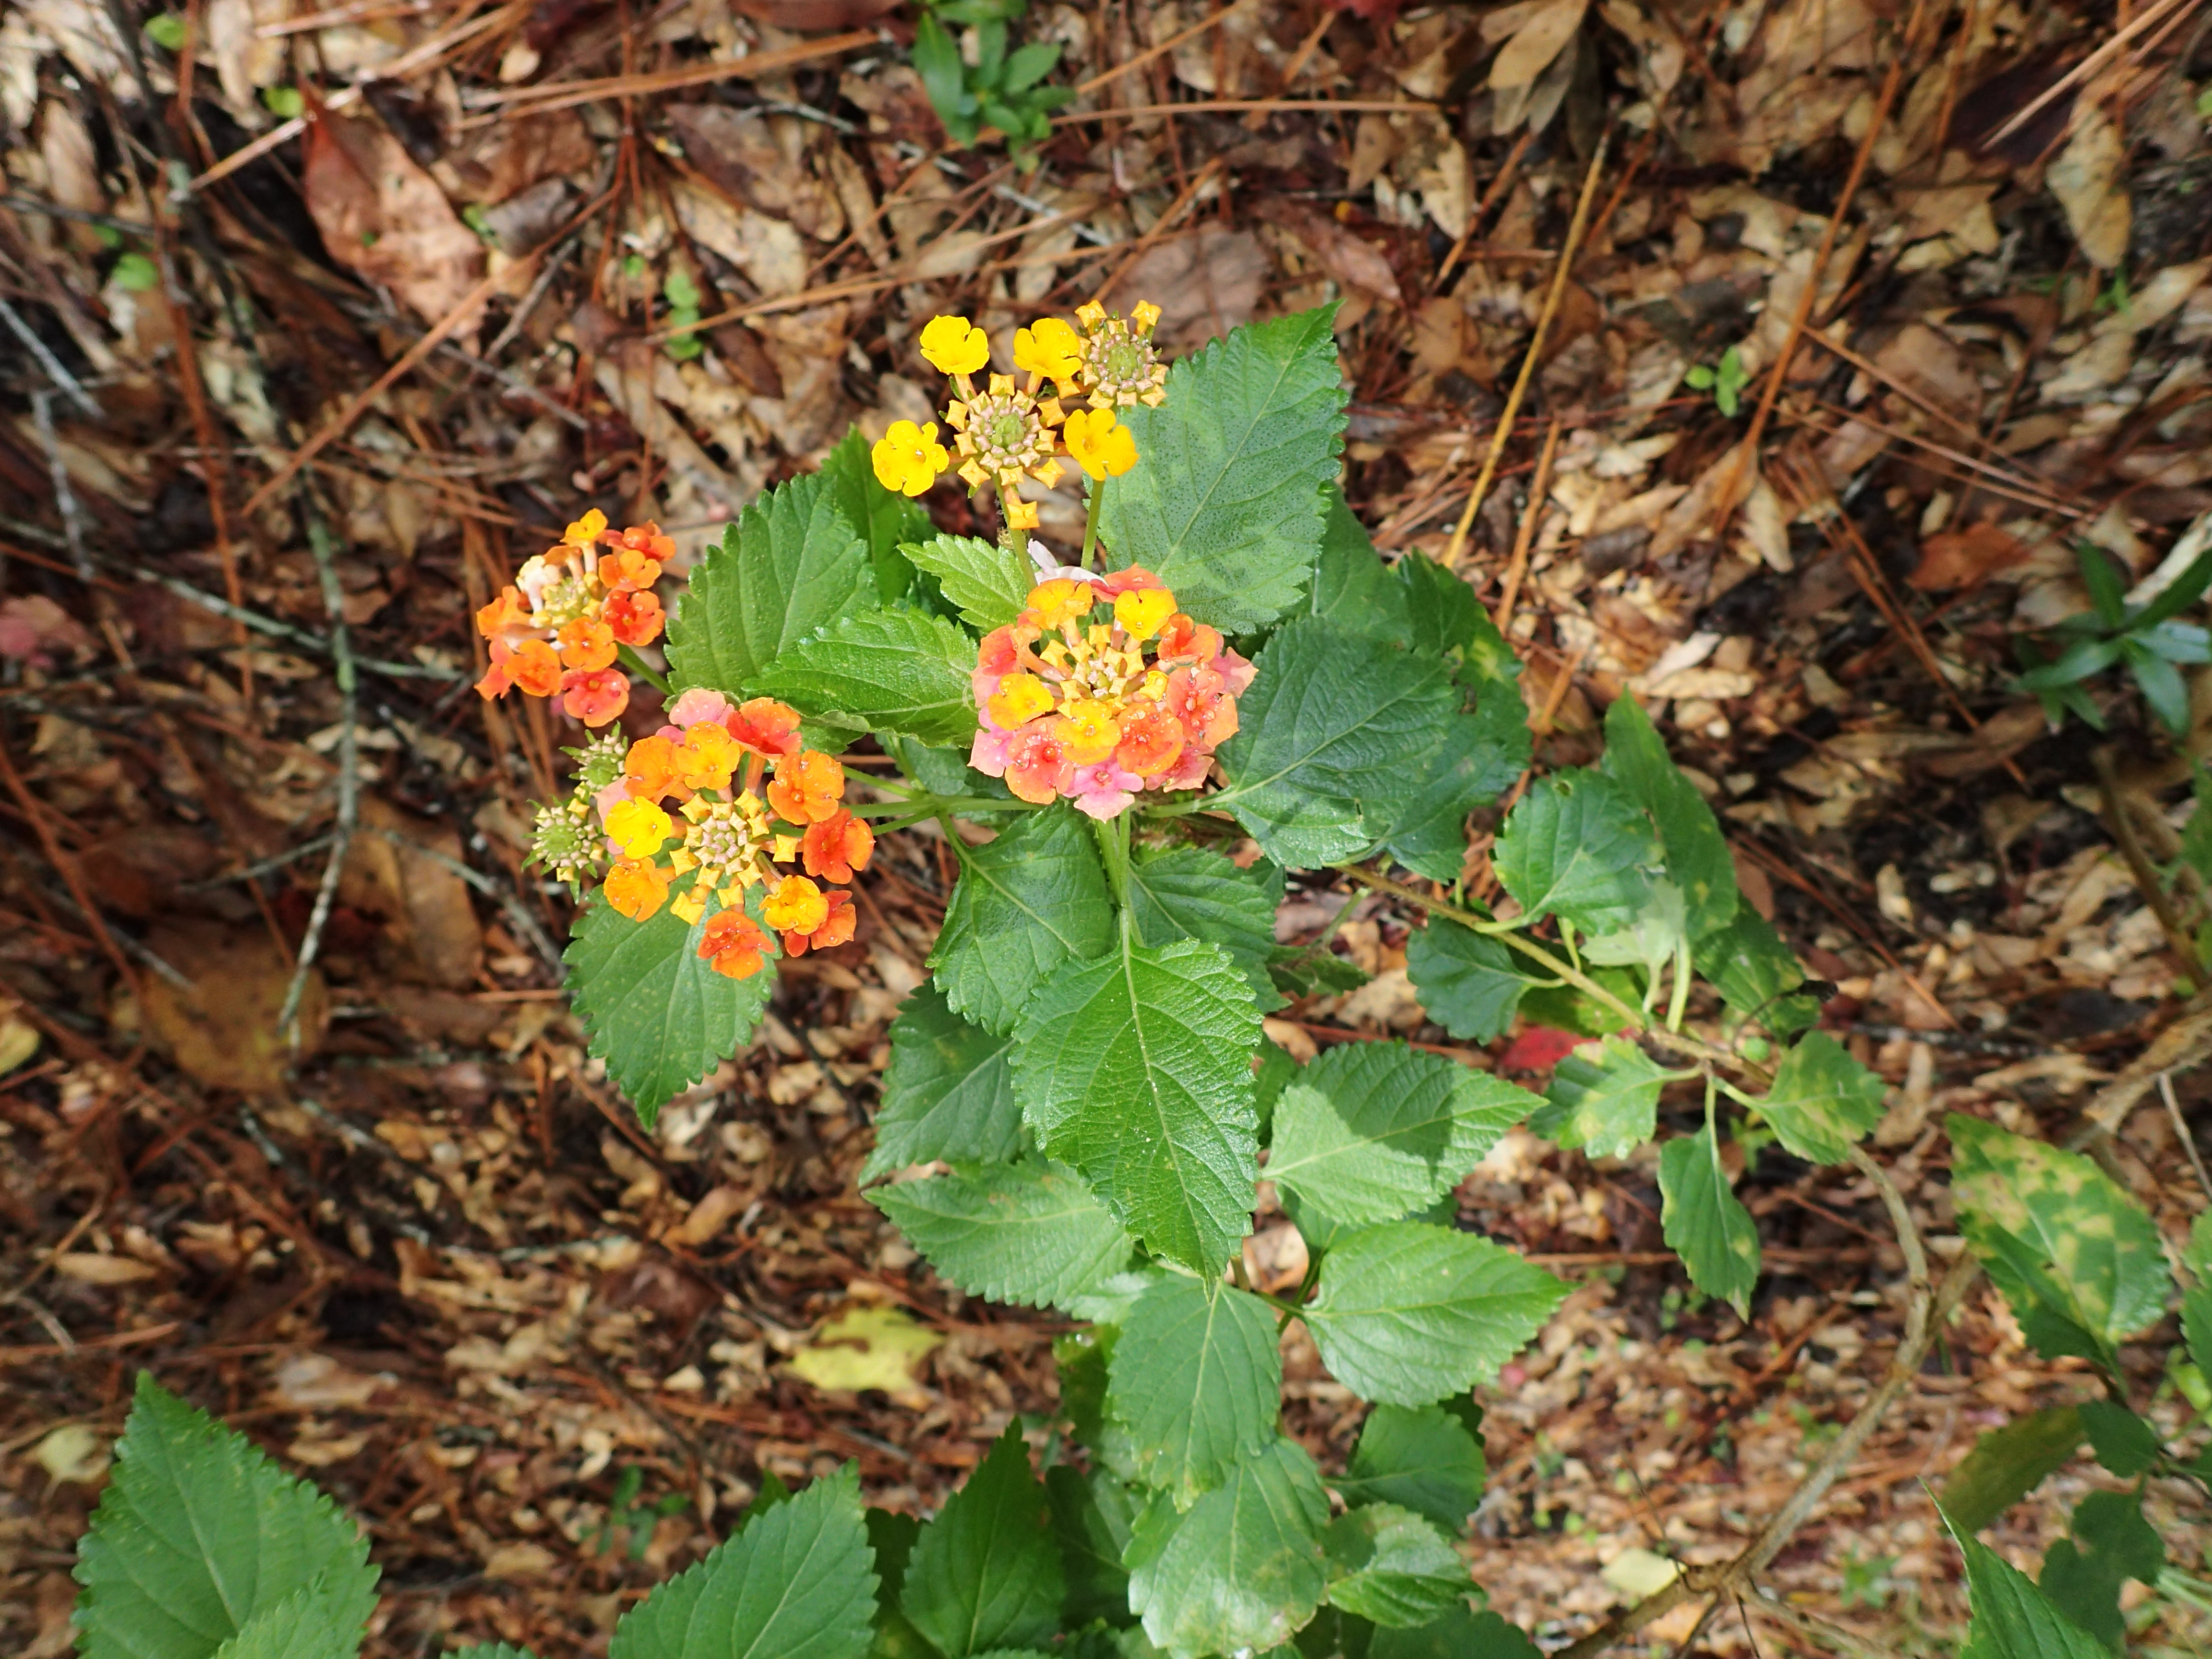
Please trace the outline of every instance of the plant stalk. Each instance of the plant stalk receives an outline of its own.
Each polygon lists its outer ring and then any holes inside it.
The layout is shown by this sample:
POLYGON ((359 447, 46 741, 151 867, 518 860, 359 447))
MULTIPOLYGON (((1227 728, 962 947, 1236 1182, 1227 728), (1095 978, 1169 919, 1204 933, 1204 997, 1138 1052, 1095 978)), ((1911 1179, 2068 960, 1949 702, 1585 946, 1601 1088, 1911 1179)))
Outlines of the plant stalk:
POLYGON ((1079 563, 1087 568, 1091 563, 1096 543, 1103 499, 1109 482, 1103 478, 1091 480, 1084 539, 1079 563))
POLYGON ((617 659, 624 668, 655 688, 665 697, 671 693, 671 684, 666 677, 647 663, 635 648, 627 644, 617 644, 617 659))

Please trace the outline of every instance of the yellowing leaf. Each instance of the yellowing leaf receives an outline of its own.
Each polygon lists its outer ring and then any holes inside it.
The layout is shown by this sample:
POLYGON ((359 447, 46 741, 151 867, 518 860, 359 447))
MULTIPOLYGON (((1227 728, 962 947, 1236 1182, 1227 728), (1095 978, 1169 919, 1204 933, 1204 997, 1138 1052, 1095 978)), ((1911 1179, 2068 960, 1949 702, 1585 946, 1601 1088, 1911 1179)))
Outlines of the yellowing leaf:
POLYGON ((106 1473, 111 1462, 107 1439, 85 1425, 66 1424, 50 1431, 33 1448, 31 1455, 46 1470, 53 1483, 93 1484, 106 1473))
POLYGON ((944 1340, 899 1309, 864 1305, 848 1309, 825 1325, 814 1340, 792 1356, 787 1366, 794 1375, 819 1389, 856 1390, 872 1389, 901 1394, 915 1387, 915 1365, 944 1340))
POLYGON ((1601 1571, 1606 1583, 1631 1601, 1639 1601, 1665 1589, 1680 1571, 1678 1564, 1643 1548, 1631 1547, 1619 1554, 1601 1571))

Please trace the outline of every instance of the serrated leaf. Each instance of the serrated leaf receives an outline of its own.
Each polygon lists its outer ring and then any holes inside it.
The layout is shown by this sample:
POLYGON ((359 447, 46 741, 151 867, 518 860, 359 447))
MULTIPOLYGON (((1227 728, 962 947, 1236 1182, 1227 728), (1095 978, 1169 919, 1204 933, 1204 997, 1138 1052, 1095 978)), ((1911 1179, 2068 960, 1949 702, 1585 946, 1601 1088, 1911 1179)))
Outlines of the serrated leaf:
POLYGON ((782 652, 848 611, 874 603, 872 568, 860 532, 839 508, 836 482, 817 473, 794 477, 753 501, 694 569, 669 624, 667 643, 671 681, 677 690, 708 686, 734 696, 755 695, 753 682, 782 652))
POLYGON ((1456 1537, 1481 1498, 1486 1475, 1485 1452, 1480 1439, 1454 1414, 1435 1405, 1411 1408, 1390 1404, 1373 1407, 1364 1424, 1346 1477, 1333 1483, 1349 1505, 1389 1503, 1424 1516, 1456 1537))
POLYGON ((1814 1024, 1820 1015, 1819 1000, 1808 995, 1791 994, 1806 980, 1802 966, 1772 926, 1748 906, 1741 904, 1728 927, 1694 943, 1693 966, 1721 992, 1730 1010, 1740 1018, 1754 1020, 1784 1038, 1814 1024))
POLYGON ((929 963, 951 1008, 988 1030, 1003 1034, 1012 1030, 1021 1007, 1051 975, 1066 963, 1099 958, 1113 944, 1115 931, 1105 879, 1086 821, 1065 805, 1019 815, 989 843, 960 849, 961 873, 929 963))
POLYGON ((1184 1506, 1200 1492, 1221 1484, 1235 1464, 1265 1449, 1275 1437, 1282 1380, 1275 1315, 1256 1297, 1217 1282, 1201 1283, 1179 1275, 1168 1278, 1139 1297, 1123 1322, 1110 1362, 1108 1410, 1130 1431, 1141 1478, 1184 1506))
POLYGON ((1028 560, 996 543, 980 538, 942 535, 909 542, 899 550, 915 567, 936 577, 946 599, 976 628, 985 632, 1012 622, 1025 605, 1027 594, 1037 580, 1036 572, 1028 560))
POLYGON ((1455 1038, 1488 1043, 1510 1029, 1523 995, 1531 988, 1531 980, 1516 970, 1509 947, 1455 922, 1434 919, 1410 933, 1407 942, 1407 971, 1425 1011, 1455 1038))
POLYGON ((1099 532, 1118 566, 1139 562, 1161 575, 1187 613, 1232 635, 1265 627, 1296 603, 1322 539, 1322 486, 1338 476, 1346 395, 1328 307, 1237 329, 1170 368, 1165 401, 1157 408, 1138 405, 1116 411, 1134 438, 1139 464, 1114 482, 1101 504, 1099 532))
POLYGON ((1445 1535, 1419 1513, 1382 1502, 1357 1509, 1334 1519, 1323 1535, 1330 1576, 1327 1599, 1334 1607, 1387 1628, 1414 1628, 1427 1625, 1467 1601, 1474 1588, 1466 1565, 1445 1535))
MULTIPOLYGON (((574 1010, 586 1028, 591 1055, 605 1060, 608 1076, 629 1098, 642 1125, 651 1129, 661 1105, 747 1045, 777 981, 772 957, 754 975, 739 981, 720 975, 696 954, 708 918, 687 923, 666 904, 644 922, 632 921, 594 894, 577 919, 563 959, 574 1010)), ((671 885, 672 897, 687 892, 694 878, 684 875, 671 885)))
POLYGON ((2203 1375, 2212 1376, 2212 1287, 2201 1283, 2184 1293, 2181 1311, 2183 1332, 2191 1361, 2203 1375))
POLYGON ((1016 1031, 1014 1083, 1028 1122, 1046 1153, 1080 1170, 1122 1224, 1155 1252, 1205 1275, 1217 1273, 1249 1230, 1257 1176, 1254 1080, 1249 1060, 1261 1034, 1251 988, 1219 946, 1188 939, 1152 949, 1125 941, 1110 957, 1065 965, 1026 1003, 1016 1031))
POLYGON ((1808 1034, 1784 1055, 1767 1097, 1753 1103, 1788 1151, 1812 1163, 1833 1164, 1847 1161, 1851 1146, 1879 1123, 1884 1115, 1887 1086, 1879 1076, 1856 1060, 1832 1035, 1817 1031, 1808 1034))
POLYGON ((1061 1304, 1127 1265, 1133 1242, 1075 1173, 1044 1162, 959 1166, 950 1174, 872 1188, 865 1194, 942 1277, 970 1294, 1036 1308, 1061 1304))
POLYGON ((874 475, 869 444, 855 427, 824 458, 820 471, 831 485, 838 508, 866 544, 879 600, 887 605, 902 597, 912 585, 912 568, 900 553, 901 544, 929 538, 933 526, 919 501, 884 488, 874 475))
POLYGON ((1557 773, 1537 782, 1507 817, 1493 848, 1492 861, 1501 883, 1531 918, 1555 913, 1588 933, 1605 933, 1629 926, 1650 897, 1650 876, 1662 862, 1662 847, 1649 819, 1617 783, 1599 772, 1580 769, 1557 773))
POLYGON ((792 643, 772 665, 755 675, 749 688, 755 695, 776 698, 809 715, 835 724, 902 736, 933 746, 966 744, 977 729, 969 676, 975 665, 975 642, 953 623, 918 611, 891 607, 841 617, 821 632, 792 643))
POLYGON ((1580 1045, 1558 1062, 1545 1106, 1531 1115, 1530 1129, 1566 1148, 1582 1148, 1590 1158, 1622 1157, 1654 1136, 1657 1109, 1662 1089, 1674 1074, 1661 1066, 1629 1038, 1615 1036, 1580 1045))
POLYGON ((1340 487, 1331 484, 1323 489, 1323 528, 1306 592, 1295 611, 1326 617, 1347 632, 1401 646, 1410 642, 1411 630, 1405 591, 1376 553, 1368 532, 1345 501, 1340 487))
POLYGON ((1020 1154, 1022 1138, 1020 1109, 1013 1096, 1009 1038, 984 1030, 953 1012, 936 985, 925 982, 909 994, 890 1030, 891 1050, 875 1121, 876 1143, 860 1172, 864 1182, 913 1164, 932 1162, 1007 1163, 1020 1154))
POLYGON ((349 1593, 325 1576, 254 1614, 242 1625, 236 1634, 216 1649, 212 1659, 353 1659, 361 1650, 363 1622, 357 1607, 349 1605, 349 1593))
POLYGON ((1218 751, 1230 785, 1212 803, 1229 808, 1272 860, 1287 867, 1316 867, 1352 856, 1368 847, 1420 791, 1457 699, 1442 663, 1347 633, 1320 617, 1297 617, 1278 630, 1257 658, 1255 678, 1240 699, 1240 730, 1218 751))
POLYGON ((1339 1241, 1322 1260, 1317 1296, 1302 1310, 1325 1365, 1334 1377, 1367 1401, 1419 1407, 1495 1378, 1497 1370, 1540 1328, 1568 1291, 1557 1279, 1484 1239, 1418 1222, 1400 1222, 1363 1230, 1339 1241))
POLYGON ((2125 1406, 2110 1400, 2084 1401, 2078 1408, 2083 1427, 2099 1463, 2110 1473, 2124 1480, 2133 1480, 2156 1463, 2162 1443, 2154 1426, 2125 1406))
MULTIPOLYGON (((1468 845, 1467 820, 1474 811, 1493 802, 1524 769, 1528 756, 1494 733, 1480 716, 1460 714, 1449 717, 1441 748, 1427 763, 1425 782, 1405 805, 1382 839, 1382 847, 1406 867, 1432 879, 1450 883, 1460 879, 1468 845)), ((1525 725, 1513 728, 1526 736, 1525 725)))
POLYGON ((1279 1437, 1267 1449, 1233 1467, 1223 1486, 1201 1496, 1181 1516, 1169 1496, 1160 1493, 1136 1521, 1125 1562, 1130 1572, 1129 1603, 1151 1641, 1178 1659, 1268 1650, 1286 1642, 1311 1617, 1328 1585, 1321 1534, 1329 1515, 1327 1497, 1311 1458, 1295 1443, 1279 1437))
POLYGON ((1324 942, 1307 946, 1279 946, 1269 956, 1268 974, 1279 988, 1292 998, 1346 994, 1370 981, 1370 976, 1352 960, 1334 954, 1324 942))
POLYGON ((1458 1184, 1508 1130, 1540 1103, 1536 1097, 1489 1075, 1396 1042, 1335 1046, 1310 1063, 1298 1079, 1285 1088, 1276 1109, 1267 1176, 1277 1187, 1296 1194, 1302 1212, 1308 1208, 1339 1228, 1396 1219, 1437 1200, 1458 1184))
POLYGON ((1728 926, 1736 915, 1739 896, 1731 854, 1714 813, 1697 789, 1674 763, 1652 724, 1632 695, 1616 698, 1606 716, 1606 750, 1601 763, 1604 772, 1653 817, 1664 848, 1667 875, 1683 893, 1689 936, 1698 939, 1728 926))
POLYGON ((1954 1537, 1965 1556, 1972 1621, 1960 1659, 2110 1659, 2110 1650, 2063 1614, 2034 1583, 1972 1535, 1960 1533, 1954 1522, 1954 1537))
POLYGON ((1960 1532, 1971 1534, 1983 1530, 2070 1459, 2086 1433, 2077 1407, 2068 1406, 2046 1408, 2022 1416, 1981 1436, 1965 1458, 1949 1473, 1939 1498, 1939 1507, 1960 1532))
POLYGON ((1474 1612, 1460 1607, 1432 1624, 1414 1630, 1377 1630, 1368 1649, 1367 1659, 1542 1659, 1541 1652, 1523 1632, 1493 1612, 1474 1612))
POLYGON ((1210 940, 1225 950, 1252 985, 1262 1014, 1280 1006, 1283 1001, 1266 967, 1275 949, 1273 923, 1285 882, 1281 868, 1262 862, 1242 870, 1224 855, 1202 848, 1184 847, 1133 859, 1129 873, 1129 902, 1139 943, 1158 946, 1183 937, 1210 940))
POLYGON ((125 1431, 114 1448, 114 1472, 80 1545, 73 1576, 82 1589, 76 1617, 78 1652, 87 1659, 206 1659, 248 1623, 318 1583, 316 1613, 350 1634, 354 1646, 375 1603, 376 1569, 368 1564, 368 1545, 353 1522, 313 1486, 289 1475, 249 1442, 164 1389, 141 1371, 125 1431))
POLYGON ((963 1659, 995 1649, 1042 1644, 1057 1630, 1064 1589, 1063 1567, 1047 1525, 1044 1489, 1034 1474, 1018 1424, 1012 1422, 988 1456, 921 1533, 910 1559, 900 1606, 907 1617, 946 1659, 963 1659))
POLYGON ((2094 1492, 2084 1497, 2071 1517, 2071 1537, 2051 1544, 2039 1577, 2039 1588, 2060 1613, 2115 1650, 2123 1647, 2125 1626, 2119 1602, 2124 1583, 2129 1577, 2154 1588, 2164 1569, 2166 1553, 2159 1534, 2144 1518, 2141 1492, 2094 1492))
POLYGON ((1062 1462, 1045 1471, 1045 1486, 1066 1577, 1063 1620, 1071 1627, 1127 1616, 1127 1573, 1121 1563, 1135 1516, 1135 1502, 1128 1487, 1103 1471, 1085 1473, 1062 1462))
POLYGON ((1756 1226, 1722 1170, 1713 1128, 1709 1123, 1694 1134, 1671 1139, 1661 1149, 1660 1184, 1662 1195, 1662 1232, 1666 1243, 1680 1255, 1698 1290, 1728 1301, 1742 1318, 1748 1318, 1749 1297, 1758 1279, 1760 1249, 1756 1226))
POLYGON ((1424 555, 1409 552, 1399 561, 1395 572, 1403 592, 1415 651, 1447 657, 1462 684, 1516 679, 1521 672, 1520 663, 1495 627, 1472 586, 1464 579, 1424 555))
POLYGON ((1962 1232, 2003 1292, 2031 1341, 2048 1358, 2075 1352, 2115 1366, 2117 1345, 2160 1317, 2170 1281, 2156 1225, 2141 1206, 2092 1160, 1960 1114, 1946 1120, 1954 1148, 1952 1189, 1962 1232))
POLYGON ((695 1566, 657 1587, 616 1625, 608 1659, 864 1659, 871 1645, 877 1581, 859 1493, 857 1467, 851 1463, 755 1518, 695 1566))

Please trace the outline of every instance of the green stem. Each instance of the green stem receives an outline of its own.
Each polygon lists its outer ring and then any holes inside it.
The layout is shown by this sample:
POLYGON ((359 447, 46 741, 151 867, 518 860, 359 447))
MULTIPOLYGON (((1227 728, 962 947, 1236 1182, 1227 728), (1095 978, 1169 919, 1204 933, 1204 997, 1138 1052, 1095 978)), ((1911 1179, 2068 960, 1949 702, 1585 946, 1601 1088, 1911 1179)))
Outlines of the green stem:
POLYGON ((1686 936, 1678 944, 1674 962, 1674 979, 1667 1021, 1668 1030, 1679 1034, 1686 1012, 1692 973, 1689 943, 1686 936))
POLYGON ((1030 803, 1015 799, 939 796, 927 793, 916 793, 896 801, 860 804, 847 807, 857 817, 931 817, 948 812, 972 815, 979 812, 1037 810, 1030 803))
POLYGON ((1107 479, 1098 478, 1091 481, 1084 540, 1079 563, 1087 568, 1091 562, 1096 542, 1103 499, 1107 485, 1107 479))
POLYGON ((655 688, 665 696, 671 693, 671 685, 665 676, 647 664, 635 649, 626 644, 617 644, 617 659, 624 668, 655 688))
POLYGON ((1133 926, 1128 896, 1129 875, 1129 814, 1125 811, 1105 822, 1095 823, 1094 827, 1112 896, 1121 913, 1125 933, 1133 926))

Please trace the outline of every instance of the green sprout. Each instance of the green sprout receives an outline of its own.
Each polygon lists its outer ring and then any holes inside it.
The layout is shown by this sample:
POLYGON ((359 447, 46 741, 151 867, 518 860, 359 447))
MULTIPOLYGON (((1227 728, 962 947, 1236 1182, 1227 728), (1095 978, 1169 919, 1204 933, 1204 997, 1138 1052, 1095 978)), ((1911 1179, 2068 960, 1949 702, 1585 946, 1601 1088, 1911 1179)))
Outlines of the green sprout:
POLYGON ((143 34, 156 46, 173 53, 180 52, 188 37, 188 27, 185 19, 173 12, 163 12, 149 18, 141 27, 143 34))
POLYGON ((701 320, 701 294, 691 276, 680 267, 672 268, 665 281, 662 293, 669 307, 667 324, 677 331, 664 343, 663 350, 672 361, 682 362, 697 358, 704 349, 702 343, 690 330, 701 320))
POLYGON ((2054 727, 2071 711, 2096 730, 2105 730, 2104 715, 2087 693, 2085 682, 2114 665, 2124 662, 2153 714, 2177 738, 2186 733, 2190 722, 2189 690, 2177 665, 2212 663, 2212 637, 2203 627, 2175 620, 2182 611, 2201 601, 2212 580, 2212 547, 2205 550, 2147 604, 2130 605, 2124 574, 2106 553, 2085 541, 2075 547, 2082 580, 2093 603, 2090 611, 2062 621, 2040 641, 2028 635, 2016 637, 2014 649, 2024 670, 2015 684, 2038 696, 2054 727))
POLYGON ((1734 417, 1740 410, 1741 392, 1750 381, 1751 374, 1743 364, 1737 348, 1731 346, 1723 352, 1717 366, 1694 365, 1684 375, 1685 383, 1698 391, 1711 391, 1717 407, 1724 416, 1734 417))
POLYGON ((914 64, 949 137, 959 146, 973 146, 988 130, 1004 135, 1017 167, 1026 174, 1037 165, 1036 147, 1051 136, 1050 113, 1073 99, 1073 88, 1040 85, 1057 64, 1062 49, 1058 41, 1032 41, 1009 50, 1008 24, 1025 13, 1028 0, 926 0, 913 50, 914 64), (974 50, 966 53, 946 27, 947 22, 971 31, 974 50))

